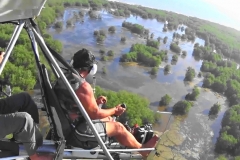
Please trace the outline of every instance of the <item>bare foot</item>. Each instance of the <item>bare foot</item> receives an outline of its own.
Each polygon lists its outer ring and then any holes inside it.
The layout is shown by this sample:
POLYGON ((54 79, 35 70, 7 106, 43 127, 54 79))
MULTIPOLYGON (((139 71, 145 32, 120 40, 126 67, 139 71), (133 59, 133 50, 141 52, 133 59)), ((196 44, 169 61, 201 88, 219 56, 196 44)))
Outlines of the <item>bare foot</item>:
MULTIPOLYGON (((159 139, 158 135, 154 135, 147 143, 143 144, 141 148, 154 148, 156 145, 159 139)), ((143 157, 147 157, 148 155, 151 151, 141 151, 143 152, 139 152, 143 157)))
POLYGON ((54 158, 54 156, 50 154, 51 155, 47 154, 42 155, 44 154, 38 155, 39 154, 35 154, 29 157, 31 158, 29 159, 34 160, 53 160, 54 158))

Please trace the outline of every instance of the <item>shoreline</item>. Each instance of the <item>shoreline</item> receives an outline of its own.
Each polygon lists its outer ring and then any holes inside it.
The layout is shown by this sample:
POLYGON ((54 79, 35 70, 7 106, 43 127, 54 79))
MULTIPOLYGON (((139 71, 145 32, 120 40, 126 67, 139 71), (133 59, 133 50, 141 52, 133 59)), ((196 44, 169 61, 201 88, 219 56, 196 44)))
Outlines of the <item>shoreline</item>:
POLYGON ((215 22, 215 21, 203 18, 195 17, 197 16, 192 16, 179 12, 167 10, 158 8, 156 8, 149 6, 144 6, 139 4, 126 2, 123 2, 119 0, 106 0, 108 1, 122 3, 124 4, 138 6, 143 7, 155 10, 163 11, 167 12, 171 12, 175 14, 182 15, 188 17, 195 18, 205 21, 219 25, 230 28, 231 29, 233 29, 239 32, 240 32, 240 28, 238 29, 234 27, 226 25, 225 23, 223 24, 224 23, 215 22))

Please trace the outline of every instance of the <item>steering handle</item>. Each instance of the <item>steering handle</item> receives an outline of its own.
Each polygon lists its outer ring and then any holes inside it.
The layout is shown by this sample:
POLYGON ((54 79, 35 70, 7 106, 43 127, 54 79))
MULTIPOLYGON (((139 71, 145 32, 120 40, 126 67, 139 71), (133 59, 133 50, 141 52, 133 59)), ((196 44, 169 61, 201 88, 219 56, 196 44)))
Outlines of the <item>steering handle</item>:
POLYGON ((122 102, 121 107, 127 109, 127 107, 125 103, 123 103, 122 102))
MULTIPOLYGON (((125 103, 123 103, 122 102, 121 107, 126 109, 127 107, 125 103)), ((113 116, 114 122, 118 116, 119 117, 120 116, 114 115, 113 115, 113 116)))

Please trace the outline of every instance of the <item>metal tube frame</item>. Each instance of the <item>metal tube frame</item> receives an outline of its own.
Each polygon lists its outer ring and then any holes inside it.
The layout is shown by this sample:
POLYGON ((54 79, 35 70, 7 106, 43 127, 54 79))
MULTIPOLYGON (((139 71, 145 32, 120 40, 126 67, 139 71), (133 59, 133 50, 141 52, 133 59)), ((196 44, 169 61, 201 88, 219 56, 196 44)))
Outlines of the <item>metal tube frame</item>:
POLYGON ((16 26, 13 34, 11 38, 7 48, 5 52, 5 55, 0 67, 0 76, 2 72, 4 67, 5 67, 7 61, 12 51, 19 36, 25 24, 25 21, 21 20, 20 19, 20 24, 16 26))
MULTIPOLYGON (((151 151, 155 149, 156 148, 141 148, 137 149, 108 149, 109 152, 132 152, 147 151, 151 151)), ((64 149, 64 151, 68 151, 81 152, 103 152, 103 150, 101 149, 85 150, 81 149, 83 150, 79 149, 64 149)))

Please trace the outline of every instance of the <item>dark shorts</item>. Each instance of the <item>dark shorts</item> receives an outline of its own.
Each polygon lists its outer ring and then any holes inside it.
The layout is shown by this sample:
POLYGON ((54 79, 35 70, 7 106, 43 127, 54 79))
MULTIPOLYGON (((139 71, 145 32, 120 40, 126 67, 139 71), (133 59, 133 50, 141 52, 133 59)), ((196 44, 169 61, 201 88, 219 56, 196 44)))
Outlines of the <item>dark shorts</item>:
MULTIPOLYGON (((87 122, 84 122, 80 123, 76 126, 75 131, 74 130, 70 136, 69 135, 68 144, 69 144, 75 147, 78 147, 87 149, 91 149, 98 146, 98 142, 91 128, 90 127, 87 122)), ((99 120, 94 120, 94 123, 93 123, 99 135, 105 144, 106 143, 108 142, 108 138, 106 132, 106 122, 103 122, 99 120)))

